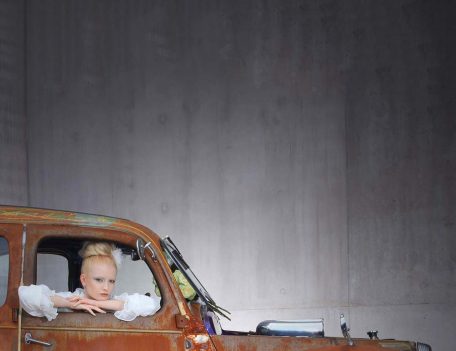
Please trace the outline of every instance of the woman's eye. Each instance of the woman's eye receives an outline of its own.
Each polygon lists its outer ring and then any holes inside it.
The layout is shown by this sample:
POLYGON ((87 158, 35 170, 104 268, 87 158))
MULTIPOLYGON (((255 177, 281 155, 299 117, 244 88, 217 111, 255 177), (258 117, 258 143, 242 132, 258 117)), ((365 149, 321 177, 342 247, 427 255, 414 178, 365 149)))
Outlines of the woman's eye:
POLYGON ((102 278, 95 278, 95 281, 100 283, 104 281, 103 280, 102 278))
POLYGON ((115 284, 115 280, 111 280, 109 281, 111 284, 115 284))

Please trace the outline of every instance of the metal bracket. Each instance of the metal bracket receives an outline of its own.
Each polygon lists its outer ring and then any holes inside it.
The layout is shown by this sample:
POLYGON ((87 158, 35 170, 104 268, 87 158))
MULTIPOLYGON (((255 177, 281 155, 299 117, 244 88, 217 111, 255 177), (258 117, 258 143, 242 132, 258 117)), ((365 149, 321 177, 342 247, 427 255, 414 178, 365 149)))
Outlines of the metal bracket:
POLYGON ((151 255, 153 262, 158 262, 156 254, 153 248, 152 247, 152 243, 150 242, 145 243, 141 238, 138 238, 136 242, 136 247, 138 255, 142 260, 145 260, 145 250, 148 249, 151 254, 151 255))
POLYGON ((146 248, 150 251, 152 259, 154 262, 158 262, 155 251, 153 250, 151 242, 149 242, 144 245, 144 251, 146 248))

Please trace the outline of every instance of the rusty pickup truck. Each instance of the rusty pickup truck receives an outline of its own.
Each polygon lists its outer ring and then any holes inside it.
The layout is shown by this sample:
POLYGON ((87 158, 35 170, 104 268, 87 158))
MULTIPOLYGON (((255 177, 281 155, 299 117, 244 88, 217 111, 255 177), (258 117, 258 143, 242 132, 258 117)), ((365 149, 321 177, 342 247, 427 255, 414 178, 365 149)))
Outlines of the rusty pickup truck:
POLYGON ((229 331, 222 328, 219 318, 228 317, 229 312, 217 305, 189 267, 179 250, 169 237, 161 238, 151 230, 139 224, 123 219, 81 213, 20 207, 0 206, 0 351, 21 350, 27 351, 38 350, 99 350, 208 351, 302 351, 306 350, 323 351, 431 351, 431 346, 417 342, 378 339, 374 332, 369 339, 351 339, 344 317, 341 318, 341 337, 325 337, 322 320, 280 321, 263 321, 253 332, 229 331), (120 248, 125 259, 117 278, 117 284, 123 292, 158 293, 161 297, 161 306, 156 314, 126 322, 116 319, 112 313, 92 315, 81 311, 61 310, 54 321, 32 316, 23 311, 19 303, 18 290, 20 285, 45 284, 55 290, 72 291, 81 286, 79 280, 81 260, 77 253, 86 240, 101 240, 110 241, 120 248), (186 300, 174 275, 175 270, 180 270, 197 295, 190 301, 186 300))

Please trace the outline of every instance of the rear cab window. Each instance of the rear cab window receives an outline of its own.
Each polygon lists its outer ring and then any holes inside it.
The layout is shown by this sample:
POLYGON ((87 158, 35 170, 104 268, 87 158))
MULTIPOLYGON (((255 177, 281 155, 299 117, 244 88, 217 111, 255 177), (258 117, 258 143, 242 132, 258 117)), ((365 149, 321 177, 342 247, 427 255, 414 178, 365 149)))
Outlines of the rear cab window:
POLYGON ((8 288, 9 266, 9 249, 7 240, 3 237, 0 237, 0 306, 4 305, 7 295, 8 288))

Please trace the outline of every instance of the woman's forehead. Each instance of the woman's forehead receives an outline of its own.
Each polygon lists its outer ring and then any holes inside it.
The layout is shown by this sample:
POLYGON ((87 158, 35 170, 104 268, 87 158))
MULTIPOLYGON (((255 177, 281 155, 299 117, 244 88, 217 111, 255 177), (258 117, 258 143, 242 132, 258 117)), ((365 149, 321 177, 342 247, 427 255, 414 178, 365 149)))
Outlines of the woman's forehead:
POLYGON ((115 265, 108 261, 105 262, 101 261, 99 262, 93 262, 93 263, 89 265, 89 274, 94 275, 99 275, 114 276, 115 278, 117 271, 115 265))

